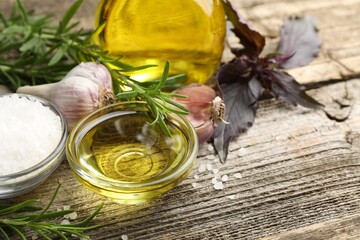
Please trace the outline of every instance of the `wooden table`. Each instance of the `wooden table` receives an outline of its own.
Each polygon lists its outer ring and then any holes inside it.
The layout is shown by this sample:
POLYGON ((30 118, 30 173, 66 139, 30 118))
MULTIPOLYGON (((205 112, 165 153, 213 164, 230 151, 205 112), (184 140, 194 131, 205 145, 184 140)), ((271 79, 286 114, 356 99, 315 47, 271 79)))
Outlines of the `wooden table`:
MULTIPOLYGON (((18 201, 29 198, 40 198, 44 204, 48 201, 56 187, 58 181, 62 182, 62 187, 53 208, 69 205, 79 213, 79 220, 94 210, 99 203, 105 201, 105 206, 93 223, 102 224, 102 228, 87 232, 93 239, 121 239, 121 235, 127 235, 129 239, 235 239, 289 240, 311 239, 319 240, 360 239, 360 56, 360 0, 233 0, 235 4, 245 18, 249 20, 253 27, 266 36, 268 44, 278 42, 279 27, 288 16, 309 14, 317 17, 320 36, 323 42, 320 55, 306 67, 297 68, 289 71, 298 81, 306 85, 309 89, 308 93, 327 106, 324 111, 317 111, 291 106, 275 99, 265 100, 260 103, 255 124, 248 132, 231 142, 228 160, 224 165, 220 163, 210 143, 202 145, 197 161, 197 166, 188 178, 161 199, 144 205, 126 206, 113 203, 89 191, 77 182, 65 161, 49 179, 34 191, 11 201, 18 201), (211 181, 215 174, 211 171, 198 171, 202 166, 219 170, 219 176, 227 175, 229 179, 224 182, 224 190, 215 190, 211 181)), ((55 12, 56 16, 61 16, 72 1, 25 0, 27 5, 36 7, 38 12, 55 12)), ((82 11, 78 12, 77 18, 81 20, 82 26, 91 27, 93 12, 96 6, 96 1, 84 1, 82 11)), ((0 8, 7 12, 13 0, 0 0, 0 8)))

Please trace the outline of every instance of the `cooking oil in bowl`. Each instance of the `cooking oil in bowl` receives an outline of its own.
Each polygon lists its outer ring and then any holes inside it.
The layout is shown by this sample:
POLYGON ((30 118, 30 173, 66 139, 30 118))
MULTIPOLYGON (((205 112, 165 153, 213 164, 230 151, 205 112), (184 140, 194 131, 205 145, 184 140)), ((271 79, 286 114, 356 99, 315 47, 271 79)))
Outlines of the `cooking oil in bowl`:
POLYGON ((94 169, 107 177, 115 180, 131 182, 138 182, 145 181, 160 175, 177 165, 183 158, 187 151, 186 147, 187 143, 185 138, 180 130, 170 125, 171 137, 166 137, 158 126, 149 124, 149 120, 147 116, 134 112, 125 116, 113 117, 101 123, 89 131, 81 141, 79 145, 79 152, 82 163, 89 164, 89 169, 94 169))
POLYGON ((188 174, 195 159, 198 147, 196 138, 192 137, 193 131, 190 124, 189 129, 184 129, 186 123, 184 118, 167 120, 170 136, 165 135, 158 124, 150 124, 153 120, 146 111, 127 110, 129 111, 111 111, 104 114, 100 113, 89 121, 85 120, 70 134, 68 159, 78 178, 85 186, 96 192, 122 203, 141 203, 160 196, 177 185, 188 174))

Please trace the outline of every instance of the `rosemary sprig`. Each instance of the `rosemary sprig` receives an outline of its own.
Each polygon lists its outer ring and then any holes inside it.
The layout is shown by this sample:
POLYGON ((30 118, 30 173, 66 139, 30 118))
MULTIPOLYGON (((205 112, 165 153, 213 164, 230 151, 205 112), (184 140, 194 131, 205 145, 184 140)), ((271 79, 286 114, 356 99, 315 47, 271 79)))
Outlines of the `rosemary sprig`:
POLYGON ((75 30, 79 22, 71 23, 72 18, 82 3, 82 0, 77 0, 67 11, 58 25, 52 25, 53 18, 49 15, 41 16, 35 15, 33 10, 27 10, 21 0, 17 0, 14 6, 12 15, 7 19, 0 12, 0 84, 6 85, 14 90, 23 85, 35 85, 60 81, 77 63, 88 61, 96 61, 105 65, 112 73, 114 85, 114 90, 120 100, 136 99, 146 101, 149 105, 157 122, 166 134, 170 134, 168 128, 164 121, 169 113, 188 114, 187 110, 171 100, 173 95, 164 91, 164 89, 174 89, 179 87, 179 81, 186 76, 182 75, 168 78, 169 64, 166 64, 162 79, 146 83, 137 82, 125 74, 129 71, 134 71, 150 67, 150 65, 142 66, 131 66, 125 63, 119 58, 114 58, 94 43, 93 38, 101 30, 101 26, 93 31, 75 30))
POLYGON ((0 239, 11 239, 11 233, 17 235, 20 239, 27 240, 25 233, 29 230, 45 239, 53 239, 52 236, 57 236, 62 239, 67 240, 69 236, 74 236, 86 239, 91 239, 83 233, 85 231, 97 228, 99 225, 86 226, 99 212, 103 206, 103 204, 99 205, 97 209, 90 215, 82 221, 70 224, 63 225, 48 221, 49 220, 62 217, 67 214, 74 212, 74 210, 48 211, 57 196, 61 184, 59 183, 52 198, 45 208, 42 208, 35 205, 38 201, 37 199, 32 199, 13 205, 0 205, 0 239), (40 211, 40 213, 36 212, 40 211))

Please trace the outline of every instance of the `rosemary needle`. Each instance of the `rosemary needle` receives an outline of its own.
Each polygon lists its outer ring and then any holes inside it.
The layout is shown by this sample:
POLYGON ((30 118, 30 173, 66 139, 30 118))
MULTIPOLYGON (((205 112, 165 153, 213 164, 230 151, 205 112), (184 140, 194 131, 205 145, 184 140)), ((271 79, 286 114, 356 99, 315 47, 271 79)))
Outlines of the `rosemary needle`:
POLYGON ((99 225, 92 225, 88 226, 88 224, 99 212, 103 206, 101 203, 94 212, 82 221, 70 224, 63 225, 48 221, 46 220, 55 219, 74 212, 73 210, 49 211, 50 207, 54 201, 61 185, 59 182, 57 188, 50 201, 44 209, 35 205, 39 201, 36 199, 32 199, 13 205, 0 205, 0 239, 11 239, 12 236, 16 235, 21 239, 27 239, 26 234, 29 230, 45 239, 53 239, 52 237, 57 236, 63 239, 67 240, 69 236, 74 236, 86 239, 91 239, 83 233, 85 231, 99 227, 99 225))
POLYGON ((72 18, 82 3, 82 0, 77 0, 64 15, 58 25, 52 25, 53 20, 50 15, 35 15, 34 11, 26 9, 22 0, 16 0, 11 17, 5 18, 0 12, 0 83, 9 87, 14 90, 23 85, 35 85, 56 82, 60 80, 74 67, 81 62, 88 61, 95 61, 104 64, 112 73, 114 90, 120 100, 142 100, 148 103, 156 121, 166 134, 170 134, 165 119, 169 113, 188 114, 187 110, 174 105, 171 94, 165 93, 162 89, 174 89, 180 87, 179 81, 185 78, 184 74, 173 77, 168 77, 170 65, 166 64, 164 70, 164 74, 161 79, 145 83, 141 83, 129 78, 125 73, 129 71, 135 71, 150 67, 152 65, 140 66, 131 66, 123 62, 118 58, 113 58, 92 41, 102 26, 92 31, 76 30, 77 22, 71 23, 72 18), (130 89, 131 94, 123 91, 123 89, 130 89))

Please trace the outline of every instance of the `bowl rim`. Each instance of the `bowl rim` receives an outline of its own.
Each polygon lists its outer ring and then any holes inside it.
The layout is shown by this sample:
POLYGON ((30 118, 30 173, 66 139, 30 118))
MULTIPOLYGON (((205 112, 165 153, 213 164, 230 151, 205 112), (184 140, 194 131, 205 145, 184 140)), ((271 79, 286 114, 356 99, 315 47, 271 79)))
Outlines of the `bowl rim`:
MULTIPOLYGON (((188 145, 190 146, 192 151, 188 151, 186 155, 186 161, 178 168, 174 169, 174 171, 167 175, 161 178, 157 178, 142 182, 131 182, 121 181, 109 178, 100 178, 91 174, 83 169, 80 164, 76 163, 73 159, 77 157, 73 150, 76 152, 76 146, 72 146, 71 152, 69 148, 70 143, 76 144, 75 143, 76 136, 81 132, 76 133, 81 126, 81 130, 87 126, 86 121, 95 115, 102 111, 105 111, 120 105, 128 105, 133 104, 145 106, 150 110, 150 108, 145 101, 126 101, 124 102, 118 102, 104 106, 89 114, 82 118, 74 127, 68 135, 66 147, 66 157, 69 164, 75 175, 88 181, 88 183, 100 188, 111 187, 112 191, 124 189, 133 189, 139 187, 148 187, 155 186, 164 182, 166 182, 170 179, 174 179, 174 181, 184 174, 192 165, 195 161, 199 150, 199 142, 194 128, 188 119, 181 115, 174 113, 169 114, 172 120, 174 119, 186 126, 187 130, 188 139, 192 139, 192 141, 188 141, 188 145), (175 179, 174 176, 178 176, 175 179)), ((87 130, 91 130, 94 126, 93 126, 87 130)), ((81 140, 84 135, 82 133, 81 140)))
POLYGON ((0 182, 9 179, 25 176, 35 171, 40 169, 46 165, 52 162, 56 157, 65 147, 67 137, 68 133, 68 128, 67 123, 65 118, 58 108, 53 104, 49 101, 43 98, 29 94, 15 93, 6 93, 4 94, 0 94, 0 98, 7 96, 12 96, 16 95, 22 98, 23 97, 40 102, 43 106, 48 107, 58 116, 60 117, 61 127, 62 131, 60 140, 52 152, 45 158, 36 164, 31 167, 15 173, 4 175, 0 175, 0 182))

